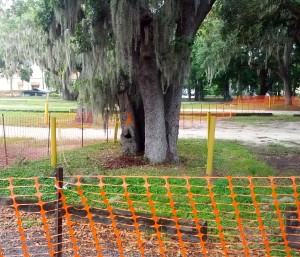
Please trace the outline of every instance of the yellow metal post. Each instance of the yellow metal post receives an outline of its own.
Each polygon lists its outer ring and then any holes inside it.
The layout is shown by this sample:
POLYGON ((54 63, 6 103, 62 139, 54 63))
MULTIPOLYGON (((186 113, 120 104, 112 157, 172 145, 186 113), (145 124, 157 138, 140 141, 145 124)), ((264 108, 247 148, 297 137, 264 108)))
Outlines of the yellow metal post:
POLYGON ((269 96, 269 109, 271 109, 271 96, 269 96))
POLYGON ((51 139, 51 166, 54 168, 56 168, 57 164, 57 153, 56 136, 56 117, 51 117, 50 121, 51 139))
POLYGON ((206 173, 209 177, 210 176, 212 175, 213 167, 214 146, 215 136, 216 117, 216 116, 211 116, 213 117, 210 117, 209 135, 208 142, 208 146, 207 163, 207 169, 206 173))
POLYGON ((210 132, 211 114, 209 111, 207 114, 208 129, 207 140, 207 145, 209 141, 210 132))
POLYGON ((44 117, 44 121, 45 125, 48 125, 49 119, 48 121, 49 117, 49 107, 48 103, 49 102, 45 103, 45 108, 44 117))
POLYGON ((116 116, 115 126, 114 131, 114 141, 112 142, 117 143, 117 138, 118 134, 119 122, 120 124, 118 117, 116 116))

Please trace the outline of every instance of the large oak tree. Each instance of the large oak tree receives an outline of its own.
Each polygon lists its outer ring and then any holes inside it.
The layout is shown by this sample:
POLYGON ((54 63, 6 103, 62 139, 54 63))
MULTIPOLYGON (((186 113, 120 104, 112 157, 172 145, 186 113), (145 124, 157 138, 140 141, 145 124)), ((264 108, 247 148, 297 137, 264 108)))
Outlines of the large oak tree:
POLYGON ((101 1, 91 0, 65 0, 61 1, 52 1, 52 9, 45 3, 45 9, 38 14, 42 22, 44 17, 53 17, 50 23, 44 23, 44 30, 48 32, 49 37, 48 46, 57 62, 61 63, 58 59, 64 59, 69 71, 80 71, 81 82, 79 82, 81 93, 85 93, 86 99, 95 107, 101 110, 113 111, 116 101, 120 109, 122 132, 122 146, 125 154, 134 154, 144 151, 144 156, 152 163, 159 163, 177 160, 177 143, 179 124, 179 117, 182 88, 189 69, 191 46, 195 35, 199 27, 214 4, 215 0, 105 0, 101 1))

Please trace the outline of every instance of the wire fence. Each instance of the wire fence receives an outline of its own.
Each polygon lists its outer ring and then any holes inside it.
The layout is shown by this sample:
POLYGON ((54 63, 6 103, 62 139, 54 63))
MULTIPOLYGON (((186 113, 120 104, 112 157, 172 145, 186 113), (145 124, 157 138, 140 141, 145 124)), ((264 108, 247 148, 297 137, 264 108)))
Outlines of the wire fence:
POLYGON ((0 179, 1 212, 0 227, 0 256, 63 256, 124 256, 270 256, 300 256, 300 177, 171 177, 79 176, 65 177, 61 176, 40 178, 14 178, 0 179))
POLYGON ((0 166, 8 165, 14 163, 21 163, 26 161, 50 156, 50 116, 56 117, 57 129, 57 143, 58 151, 60 152, 81 147, 105 140, 113 138, 113 127, 116 121, 112 118, 103 119, 99 116, 93 120, 92 114, 84 111, 77 113, 51 113, 49 117, 42 113, 20 113, 2 114, 0 124, 0 166))
MULTIPOLYGON (((17 112, 2 114, 0 118, 0 166, 9 165, 13 163, 22 163, 28 160, 37 159, 44 157, 48 157, 50 153, 50 134, 49 117, 44 113, 31 113, 17 112)), ((117 117, 103 117, 100 115, 94 118, 92 112, 85 110, 80 110, 76 113, 51 113, 50 116, 55 116, 57 125, 57 144, 59 152, 89 145, 104 140, 108 141, 114 139, 114 128, 116 123, 117 117)), ((208 113, 220 119, 225 119, 243 113, 248 113, 264 114, 264 110, 276 109, 279 105, 284 104, 285 99, 281 97, 237 97, 232 102, 222 104, 218 103, 204 104, 191 104, 182 105, 179 120, 179 125, 180 129, 199 129, 207 125, 207 117, 208 113)), ((293 97, 293 108, 300 108, 300 101, 298 97, 293 97)))

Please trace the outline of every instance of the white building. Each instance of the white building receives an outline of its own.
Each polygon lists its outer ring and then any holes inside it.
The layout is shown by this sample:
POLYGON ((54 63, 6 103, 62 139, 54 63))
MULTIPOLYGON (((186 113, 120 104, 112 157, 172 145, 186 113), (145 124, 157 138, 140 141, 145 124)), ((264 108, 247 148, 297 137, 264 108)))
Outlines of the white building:
POLYGON ((12 78, 6 78, 3 74, 0 78, 0 91, 4 92, 11 91, 11 89, 14 91, 30 90, 34 88, 42 89, 43 90, 47 89, 45 83, 44 79, 44 75, 41 69, 36 64, 31 67, 33 71, 29 82, 23 81, 22 81, 20 77, 16 74, 12 78))

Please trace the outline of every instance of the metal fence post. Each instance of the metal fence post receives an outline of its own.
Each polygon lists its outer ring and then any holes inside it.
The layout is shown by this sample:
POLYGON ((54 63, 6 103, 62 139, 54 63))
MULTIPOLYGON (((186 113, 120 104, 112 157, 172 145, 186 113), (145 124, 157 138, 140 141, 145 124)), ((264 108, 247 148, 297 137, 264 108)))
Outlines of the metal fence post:
POLYGON ((55 247, 55 257, 62 257, 62 213, 60 209, 62 206, 61 197, 62 199, 63 179, 63 168, 56 168, 55 173, 57 194, 56 192, 56 205, 55 209, 56 215, 55 213, 56 218, 55 235, 56 235, 55 242, 56 242, 55 247))
POLYGON ((215 135, 216 117, 217 116, 211 116, 209 119, 209 126, 208 131, 209 129, 208 136, 208 146, 207 163, 207 167, 206 174, 209 176, 211 176, 213 171, 213 161, 214 151, 215 135))
POLYGON ((6 138, 5 129, 5 125, 4 114, 2 114, 2 119, 3 133, 4 147, 5 161, 6 167, 8 164, 8 160, 7 145, 6 138))
POLYGON ((44 118, 44 122, 47 127, 49 120, 49 105, 47 101, 45 104, 44 118))
POLYGON ((50 124, 50 113, 48 116, 48 135, 47 150, 47 156, 50 156, 50 133, 51 129, 50 124))
POLYGON ((114 138, 113 142, 116 143, 117 143, 118 134, 119 122, 120 124, 118 116, 116 115, 115 123, 114 134, 114 138))
POLYGON ((83 110, 84 112, 83 107, 82 105, 81 108, 81 147, 83 147, 84 143, 84 131, 83 127, 84 123, 83 110))
POLYGON ((56 117, 51 117, 50 121, 51 133, 51 164, 53 168, 56 168, 57 162, 57 149, 56 132, 56 117))

